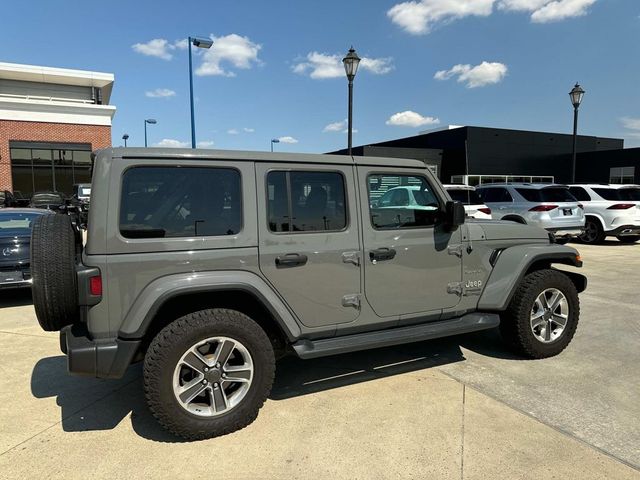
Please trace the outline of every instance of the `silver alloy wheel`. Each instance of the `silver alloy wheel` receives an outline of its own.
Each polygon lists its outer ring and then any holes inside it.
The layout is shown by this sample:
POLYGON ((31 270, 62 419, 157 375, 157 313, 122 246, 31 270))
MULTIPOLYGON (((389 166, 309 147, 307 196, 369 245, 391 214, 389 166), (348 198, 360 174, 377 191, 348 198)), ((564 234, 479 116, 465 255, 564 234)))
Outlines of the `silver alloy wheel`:
POLYGON ((596 224, 592 221, 588 220, 585 224, 584 232, 580 235, 580 239, 587 243, 591 243, 595 241, 598 235, 598 230, 596 224))
POLYGON ((254 369, 253 361, 249 352, 245 346, 237 340, 226 337, 212 337, 195 344, 184 353, 178 362, 174 371, 173 380, 173 391, 176 399, 181 406, 192 414, 207 417, 214 417, 227 412, 236 406, 243 400, 250 388, 252 382, 254 369))
POLYGON ((564 294, 559 290, 555 288, 548 288, 541 293, 535 300, 531 311, 530 320, 531 329, 536 339, 543 343, 550 343, 558 339, 563 333, 567 324, 569 316, 569 304, 564 294))

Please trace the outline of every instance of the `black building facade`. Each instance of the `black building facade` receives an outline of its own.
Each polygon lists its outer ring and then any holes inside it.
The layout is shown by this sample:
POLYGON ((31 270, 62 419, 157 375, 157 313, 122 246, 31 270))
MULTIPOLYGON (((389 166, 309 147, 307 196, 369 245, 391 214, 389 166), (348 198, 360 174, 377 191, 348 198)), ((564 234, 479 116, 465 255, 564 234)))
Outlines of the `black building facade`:
MULTIPOLYGON (((435 170, 443 183, 451 183, 451 177, 460 175, 521 176, 554 177, 555 182, 564 183, 570 182, 572 163, 572 135, 551 133, 467 126, 423 133, 415 136, 367 145, 354 147, 353 155, 360 155, 414 158, 423 160, 435 170)), ((577 139, 577 158, 576 181, 583 182, 609 183, 611 174, 615 174, 615 168, 625 168, 625 183, 629 183, 629 173, 632 166, 634 182, 640 184, 640 149, 623 149, 623 139, 579 135, 577 139)), ((346 154, 345 149, 334 153, 346 154)))

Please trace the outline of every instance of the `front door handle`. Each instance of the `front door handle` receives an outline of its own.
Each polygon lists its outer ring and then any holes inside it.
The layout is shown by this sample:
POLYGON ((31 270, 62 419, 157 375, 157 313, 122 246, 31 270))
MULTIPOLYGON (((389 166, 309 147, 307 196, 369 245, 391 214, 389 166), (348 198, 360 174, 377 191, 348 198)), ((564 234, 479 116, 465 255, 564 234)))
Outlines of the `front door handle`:
POLYGON ((307 263, 308 257, 305 255, 297 253, 292 253, 276 257, 275 262, 277 268, 287 268, 305 265, 307 263))
POLYGON ((390 260, 394 258, 397 252, 392 248, 382 247, 384 248, 380 248, 372 250, 369 253, 370 260, 374 263, 378 261, 390 260))

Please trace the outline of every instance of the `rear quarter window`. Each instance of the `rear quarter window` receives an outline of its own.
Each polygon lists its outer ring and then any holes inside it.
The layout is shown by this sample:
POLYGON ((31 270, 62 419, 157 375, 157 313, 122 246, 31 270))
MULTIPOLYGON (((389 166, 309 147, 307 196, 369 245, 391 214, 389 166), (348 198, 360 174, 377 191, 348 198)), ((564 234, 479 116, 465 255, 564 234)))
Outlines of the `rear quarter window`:
POLYGON ((538 189, 520 188, 516 188, 516 191, 528 201, 533 202, 575 202, 576 198, 571 193, 568 188, 563 188, 547 187, 549 188, 538 189))
POLYGON ((241 176, 239 172, 234 169, 211 167, 134 167, 124 173, 122 181, 120 213, 120 233, 126 238, 154 238, 220 236, 237 234, 242 228, 241 176))
POLYGON ((461 202, 466 205, 475 205, 482 204, 483 202, 478 194, 475 190, 459 189, 448 189, 447 191, 452 199, 452 200, 461 202))

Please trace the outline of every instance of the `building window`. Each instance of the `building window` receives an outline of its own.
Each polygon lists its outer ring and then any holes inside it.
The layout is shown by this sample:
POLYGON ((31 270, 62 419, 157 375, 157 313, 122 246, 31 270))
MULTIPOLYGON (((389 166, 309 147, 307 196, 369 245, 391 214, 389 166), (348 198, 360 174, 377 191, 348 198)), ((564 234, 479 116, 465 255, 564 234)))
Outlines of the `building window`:
POLYGON ((72 194, 74 184, 91 182, 91 144, 48 144, 24 142, 10 142, 10 156, 12 168, 12 176, 13 190, 21 192, 24 197, 30 197, 33 193, 47 191, 55 191, 68 195, 72 194))
POLYGON ((633 184, 635 181, 635 167, 631 166, 629 167, 614 167, 610 168, 610 176, 609 183, 614 184, 633 184))

